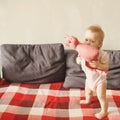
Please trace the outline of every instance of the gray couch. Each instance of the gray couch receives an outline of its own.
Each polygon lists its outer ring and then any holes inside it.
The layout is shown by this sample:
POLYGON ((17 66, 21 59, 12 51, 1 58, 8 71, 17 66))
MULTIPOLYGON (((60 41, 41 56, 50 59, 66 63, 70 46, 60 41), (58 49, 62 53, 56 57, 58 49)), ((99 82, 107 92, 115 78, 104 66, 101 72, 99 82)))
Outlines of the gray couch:
MULTIPOLYGON (((1 45, 1 51, 2 69, 3 77, 8 81, 12 82, 33 83, 42 83, 63 82, 63 87, 68 88, 84 88, 85 82, 85 75, 83 71, 82 70, 80 65, 76 64, 75 59, 77 56, 77 52, 73 50, 65 50, 63 45, 61 43, 58 43, 54 44, 45 44, 37 45, 9 44, 5 44, 1 45)), ((120 50, 106 50, 109 54, 109 65, 110 67, 108 72, 107 81, 107 88, 110 89, 120 89, 120 50)))

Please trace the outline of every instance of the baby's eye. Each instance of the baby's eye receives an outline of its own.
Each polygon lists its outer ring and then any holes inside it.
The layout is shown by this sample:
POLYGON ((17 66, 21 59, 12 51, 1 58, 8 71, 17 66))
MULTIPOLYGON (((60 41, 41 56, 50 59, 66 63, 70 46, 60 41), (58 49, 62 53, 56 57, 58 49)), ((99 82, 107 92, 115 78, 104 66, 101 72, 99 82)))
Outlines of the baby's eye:
POLYGON ((93 43, 96 42, 92 40, 91 42, 93 43))
POLYGON ((85 41, 88 41, 88 39, 85 39, 85 41))

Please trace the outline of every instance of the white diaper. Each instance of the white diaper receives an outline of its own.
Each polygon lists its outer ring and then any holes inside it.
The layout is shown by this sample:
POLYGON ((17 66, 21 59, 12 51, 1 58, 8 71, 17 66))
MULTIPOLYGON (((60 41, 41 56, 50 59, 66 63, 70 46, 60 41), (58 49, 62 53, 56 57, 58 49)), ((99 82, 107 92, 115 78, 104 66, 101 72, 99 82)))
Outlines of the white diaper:
POLYGON ((105 83, 107 83, 106 78, 106 74, 103 74, 105 73, 101 71, 101 72, 96 70, 94 71, 87 67, 85 63, 85 62, 84 58, 81 62, 82 68, 86 75, 86 82, 88 86, 91 90, 95 91, 95 90, 97 87, 98 86, 103 83, 107 84, 105 83))
POLYGON ((93 91, 95 91, 98 86, 102 84, 106 84, 107 82, 107 80, 105 79, 99 79, 99 78, 95 80, 86 79, 86 83, 89 88, 93 91))

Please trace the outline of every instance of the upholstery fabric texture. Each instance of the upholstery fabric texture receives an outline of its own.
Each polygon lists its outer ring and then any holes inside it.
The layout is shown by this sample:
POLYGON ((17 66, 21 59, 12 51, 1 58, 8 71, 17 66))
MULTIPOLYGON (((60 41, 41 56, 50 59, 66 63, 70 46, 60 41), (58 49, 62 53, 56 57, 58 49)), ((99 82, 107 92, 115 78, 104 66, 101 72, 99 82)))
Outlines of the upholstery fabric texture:
MULTIPOLYGON (((86 78, 84 73, 81 68, 81 65, 78 65, 75 60, 76 60, 77 54, 77 52, 73 50, 66 50, 66 74, 65 81, 63 85, 66 88, 84 88, 85 86, 85 80, 86 78)), ((107 88, 110 89, 120 89, 120 50, 104 50, 108 52, 109 56, 109 68, 107 78, 107 88)))
POLYGON ((85 75, 83 71, 82 70, 81 65, 78 65, 76 62, 76 58, 78 54, 75 50, 67 50, 65 51, 66 59, 66 75, 65 80, 63 86, 63 87, 68 88, 84 88, 85 86, 85 75))
POLYGON ((55 44, 50 44, 32 45, 25 45, 21 44, 17 45, 11 44, 3 44, 1 47, 2 64, 3 68, 3 77, 7 80, 13 82, 35 83, 49 83, 53 82, 64 81, 65 73, 65 63, 64 48, 62 44, 61 43, 57 43, 55 44))
MULTIPOLYGON (((3 77, 8 81, 12 82, 33 83, 48 83, 55 82, 64 81, 63 86, 65 88, 85 88, 85 81, 86 77, 81 67, 81 65, 76 64, 76 58, 78 54, 77 51, 68 49, 69 50, 64 50, 64 46, 60 43, 55 43, 57 44, 44 44, 36 45, 16 44, 5 44, 1 45, 1 60, 3 77)), ((120 89, 120 50, 105 50, 108 52, 109 56, 109 69, 107 77, 107 88, 110 89, 120 89)))
POLYGON ((109 55, 109 69, 107 79, 107 87, 111 89, 120 89, 120 50, 107 50, 107 51, 109 55))

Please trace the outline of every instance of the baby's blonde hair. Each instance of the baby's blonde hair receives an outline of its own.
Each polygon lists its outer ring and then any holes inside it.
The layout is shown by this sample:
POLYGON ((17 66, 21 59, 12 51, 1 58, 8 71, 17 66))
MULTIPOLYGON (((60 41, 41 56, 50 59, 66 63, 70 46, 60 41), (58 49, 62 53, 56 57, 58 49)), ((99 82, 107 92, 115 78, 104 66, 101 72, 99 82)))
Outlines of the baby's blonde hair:
POLYGON ((88 27, 87 30, 90 30, 92 32, 98 33, 99 36, 101 40, 101 42, 103 42, 104 36, 104 32, 100 26, 96 25, 92 25, 88 27))

